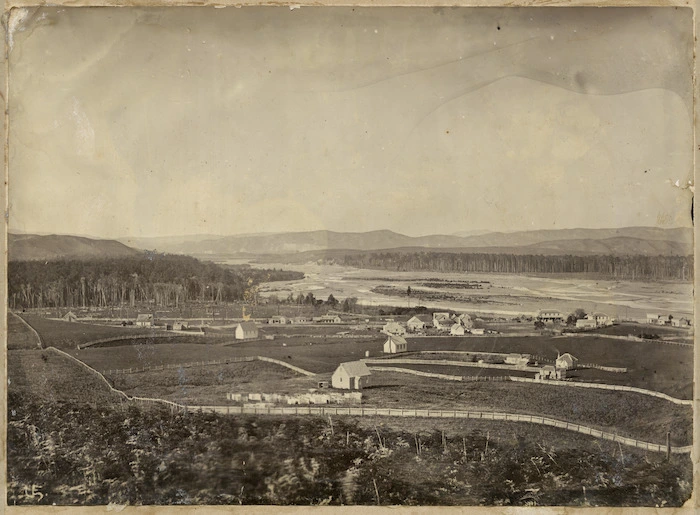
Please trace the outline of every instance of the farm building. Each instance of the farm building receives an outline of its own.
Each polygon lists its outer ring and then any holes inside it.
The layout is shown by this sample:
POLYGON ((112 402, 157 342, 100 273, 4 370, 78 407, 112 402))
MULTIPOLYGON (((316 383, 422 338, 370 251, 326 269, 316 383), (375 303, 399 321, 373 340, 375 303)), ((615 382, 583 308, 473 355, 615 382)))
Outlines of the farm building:
POLYGON ((292 324, 304 324, 311 323, 312 319, 308 317, 304 316, 296 316, 298 317, 294 317, 291 321, 292 324))
POLYGON ((324 315, 315 320, 318 321, 316 322, 323 324, 333 324, 342 323, 342 321, 340 317, 336 315, 324 315))
POLYGON ((507 364, 518 366, 527 366, 530 360, 530 356, 526 354, 511 353, 505 357, 504 362, 507 364))
POLYGON ((154 327, 154 318, 153 314, 137 314, 136 325, 142 327, 154 327))
POLYGON ((288 323, 288 319, 286 317, 282 316, 274 316, 269 319, 269 324, 273 324, 284 325, 288 323))
POLYGON ((433 315, 433 325, 436 329, 444 331, 449 331, 453 323, 453 318, 451 314, 447 312, 434 312, 433 315))
POLYGON ((383 352, 387 354, 391 354, 403 352, 407 352, 407 344, 406 340, 402 337, 397 335, 389 335, 383 346, 383 352))
POLYGON ((455 320, 455 321, 465 328, 468 329, 472 328, 474 324, 473 323, 471 316, 467 314, 460 314, 455 320))
POLYGON ((469 332, 474 335, 483 335, 485 334, 485 330, 482 328, 474 328, 469 331, 469 332))
POLYGON ((672 326, 677 327, 682 327, 687 328, 691 326, 691 323, 689 319, 682 317, 675 319, 677 318, 672 319, 671 324, 672 326))
POLYGON ((589 329, 598 327, 597 326, 596 321, 591 317, 587 316, 587 317, 580 319, 579 318, 576 322, 576 327, 579 328, 589 329))
POLYGON ((564 315, 560 311, 552 309, 546 309, 540 311, 537 316, 538 320, 545 323, 560 323, 564 320, 564 315))
POLYGON ((71 311, 67 312, 62 318, 62 320, 70 322, 76 322, 77 320, 77 316, 71 311))
POLYGON ((450 329, 450 334, 454 336, 463 336, 465 333, 465 327, 458 323, 453 324, 450 329))
POLYGON ((176 321, 173 325, 173 330, 181 331, 182 330, 187 330, 189 327, 189 323, 185 321, 176 321))
POLYGON ((252 321, 244 321, 239 323, 235 330, 235 339, 240 340, 249 339, 253 339, 258 338, 258 329, 256 324, 252 321))
POLYGON ((579 360, 573 356, 569 353, 565 353, 565 354, 558 356, 556 360, 555 364, 558 369, 563 369, 567 370, 575 368, 577 363, 579 360))
POLYGON ((559 369, 551 365, 547 365, 542 367, 540 372, 537 373, 535 379, 548 379, 559 380, 565 378, 565 369, 559 369))
POLYGON ((371 383, 371 374, 365 363, 360 361, 349 362, 341 363, 333 373, 331 381, 333 388, 359 390, 367 386, 371 383))
POLYGON ((602 313, 594 313, 591 317, 595 322, 597 327, 612 325, 612 318, 607 315, 608 314, 602 313))
POLYGON ((667 325, 671 325, 673 318, 672 316, 668 315, 663 315, 658 318, 658 319, 656 323, 658 325, 662 325, 660 326, 667 325))
POLYGON ((386 323, 383 327, 382 332, 389 334, 395 335, 402 336, 406 334, 406 330, 400 323, 391 321, 386 323))
POLYGON ((417 315, 409 319, 407 323, 407 328, 410 332, 414 332, 426 329, 428 327, 432 326, 432 317, 428 315, 417 315))

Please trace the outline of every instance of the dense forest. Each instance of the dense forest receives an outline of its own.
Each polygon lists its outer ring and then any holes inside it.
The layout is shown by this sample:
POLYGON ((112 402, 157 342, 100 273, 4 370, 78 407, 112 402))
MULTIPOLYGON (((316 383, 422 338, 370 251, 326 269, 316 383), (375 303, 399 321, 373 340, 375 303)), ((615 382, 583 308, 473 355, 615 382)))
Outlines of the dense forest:
POLYGON ((256 286, 263 282, 299 279, 304 275, 297 272, 257 269, 246 266, 224 266, 209 262, 203 262, 191 257, 162 254, 147 254, 135 257, 85 260, 27 261, 12 261, 8 263, 8 299, 12 308, 59 307, 97 307, 154 303, 159 306, 177 306, 186 301, 202 301, 225 302, 254 299, 256 286))
POLYGON ((472 272, 500 273, 565 274, 589 274, 616 279, 639 280, 672 280, 691 281, 693 276, 693 256, 623 256, 601 255, 583 256, 565 255, 559 256, 549 255, 476 254, 426 251, 407 253, 389 252, 350 254, 344 256, 341 264, 359 268, 381 269, 401 271, 472 272))

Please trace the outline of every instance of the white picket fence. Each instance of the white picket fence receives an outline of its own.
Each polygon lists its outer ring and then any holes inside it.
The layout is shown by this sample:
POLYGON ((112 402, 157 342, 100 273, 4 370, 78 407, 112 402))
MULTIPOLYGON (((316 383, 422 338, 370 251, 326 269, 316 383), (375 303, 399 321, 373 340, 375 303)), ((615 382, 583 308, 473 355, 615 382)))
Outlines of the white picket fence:
MULTIPOLYGON (((121 396, 126 400, 145 405, 156 405, 167 406, 174 410, 186 412, 214 413, 232 415, 313 415, 357 416, 370 417, 375 416, 462 419, 473 419, 524 422, 555 427, 630 446, 654 452, 666 452, 667 446, 624 437, 585 426, 546 417, 498 412, 449 410, 391 408, 317 407, 298 406, 282 407, 247 406, 199 406, 185 405, 162 399, 131 396, 120 390, 113 388, 107 379, 99 372, 75 357, 54 347, 48 349, 73 360, 99 377, 111 391, 121 396)), ((678 454, 691 453, 692 446, 672 447, 670 452, 678 454)))

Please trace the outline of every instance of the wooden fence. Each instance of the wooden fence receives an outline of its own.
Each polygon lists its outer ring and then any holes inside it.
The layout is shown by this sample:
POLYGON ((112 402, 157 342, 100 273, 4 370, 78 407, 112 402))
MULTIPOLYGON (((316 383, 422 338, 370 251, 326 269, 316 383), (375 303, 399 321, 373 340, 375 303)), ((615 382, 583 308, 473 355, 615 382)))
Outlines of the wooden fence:
POLYGON ((499 364, 481 363, 460 361, 440 360, 403 359, 399 358, 387 360, 388 359, 379 359, 372 358, 360 360, 367 364, 377 364, 382 365, 388 362, 407 365, 429 365, 452 366, 479 368, 485 368, 515 371, 513 370, 537 373, 542 370, 538 367, 530 367, 528 366, 520 367, 513 365, 499 364))
POLYGON ((221 360, 215 360, 164 365, 160 365, 128 368, 102 371, 103 375, 112 375, 174 369, 187 368, 216 365, 223 365, 233 363, 260 361, 274 363, 304 375, 309 376, 315 376, 316 374, 282 361, 262 356, 245 356, 243 357, 233 357, 221 360))
MULTIPOLYGON (((577 432, 585 435, 655 452, 667 452, 667 446, 624 437, 611 433, 605 432, 581 425, 546 417, 498 412, 421 409, 390 408, 316 407, 297 406, 285 407, 242 406, 196 406, 180 404, 163 399, 131 396, 120 390, 113 388, 107 379, 99 372, 75 357, 54 347, 47 348, 72 360, 98 376, 111 391, 129 401, 144 405, 158 405, 182 412, 191 412, 214 413, 232 415, 307 415, 363 416, 418 417, 429 418, 472 419, 523 422, 549 426, 577 432)), ((690 453, 693 446, 672 447, 670 452, 678 454, 690 453)))

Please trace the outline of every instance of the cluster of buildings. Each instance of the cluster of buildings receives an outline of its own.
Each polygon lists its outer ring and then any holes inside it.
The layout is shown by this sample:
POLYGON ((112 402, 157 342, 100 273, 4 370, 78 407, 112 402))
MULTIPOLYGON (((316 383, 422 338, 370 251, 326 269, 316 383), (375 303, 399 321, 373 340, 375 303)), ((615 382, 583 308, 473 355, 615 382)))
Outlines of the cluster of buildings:
POLYGON ((671 315, 663 315, 655 313, 647 313, 646 318, 646 323, 648 324, 664 326, 668 326, 684 328, 688 328, 692 325, 690 319, 684 317, 676 318, 671 315))
POLYGON ((569 353, 566 353, 562 355, 558 355, 554 365, 546 365, 542 367, 541 371, 536 374, 535 379, 545 379, 558 380, 565 379, 568 370, 572 370, 576 368, 579 360, 569 353))
MULTIPOLYGON (((612 325, 615 323, 615 319, 606 314, 601 312, 591 314, 587 314, 582 318, 576 320, 576 328, 594 328, 612 325)), ((538 312, 536 319, 541 322, 547 324, 561 324, 567 321, 568 316, 556 309, 543 309, 538 312)))
POLYGON ((462 314, 458 315, 447 312, 436 312, 431 315, 427 314, 415 315, 407 321, 405 325, 394 321, 390 321, 383 327, 382 331, 387 334, 391 334, 399 336, 404 336, 407 332, 412 333, 418 333, 430 329, 456 336, 461 336, 467 334, 485 334, 483 329, 475 328, 471 316, 467 314, 462 314))

